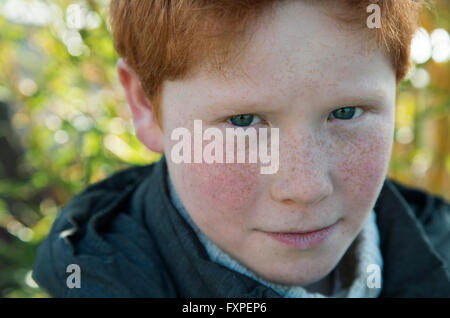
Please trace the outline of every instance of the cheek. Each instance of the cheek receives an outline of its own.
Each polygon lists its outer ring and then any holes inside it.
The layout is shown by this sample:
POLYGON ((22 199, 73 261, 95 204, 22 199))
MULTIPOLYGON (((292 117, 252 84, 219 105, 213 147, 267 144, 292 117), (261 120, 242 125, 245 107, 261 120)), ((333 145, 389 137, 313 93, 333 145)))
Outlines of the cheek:
POLYGON ((339 159, 338 170, 340 174, 340 179, 347 194, 353 202, 365 207, 374 203, 378 195, 386 175, 391 153, 393 139, 390 127, 376 127, 379 128, 359 136, 350 136, 350 140, 354 141, 341 146, 343 150, 339 159))
POLYGON ((230 164, 192 164, 187 166, 186 176, 189 181, 191 187, 196 187, 196 199, 204 208, 213 209, 217 212, 229 214, 235 214, 245 210, 249 210, 254 203, 259 192, 258 186, 259 168, 257 164, 242 164, 238 163, 230 164))

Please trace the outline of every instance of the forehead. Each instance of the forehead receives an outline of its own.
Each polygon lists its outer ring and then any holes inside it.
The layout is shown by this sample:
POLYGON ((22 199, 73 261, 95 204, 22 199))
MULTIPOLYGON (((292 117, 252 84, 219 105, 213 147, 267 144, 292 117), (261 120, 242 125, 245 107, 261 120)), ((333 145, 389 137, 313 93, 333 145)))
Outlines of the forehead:
POLYGON ((271 13, 261 17, 244 51, 241 52, 239 60, 233 61, 225 70, 224 77, 211 72, 207 64, 200 65, 187 80, 170 82, 165 85, 176 91, 176 95, 184 100, 188 97, 194 102, 205 103, 219 99, 234 98, 245 99, 248 103, 271 102, 280 102, 280 98, 292 100, 296 98, 320 99, 339 94, 350 95, 356 92, 381 95, 391 94, 395 85, 395 72, 386 54, 370 39, 374 31, 364 27, 352 26, 337 20, 328 6, 309 4, 303 1, 280 2, 271 13))

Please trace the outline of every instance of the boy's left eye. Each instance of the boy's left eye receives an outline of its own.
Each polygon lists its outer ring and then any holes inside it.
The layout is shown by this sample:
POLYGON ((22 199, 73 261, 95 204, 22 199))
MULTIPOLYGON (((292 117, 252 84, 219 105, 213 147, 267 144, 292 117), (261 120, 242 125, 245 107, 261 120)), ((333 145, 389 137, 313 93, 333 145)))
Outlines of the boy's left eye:
POLYGON ((246 127, 260 122, 262 120, 259 116, 251 114, 239 114, 241 115, 231 116, 228 120, 232 125, 242 127, 246 127))
POLYGON ((359 114, 356 118, 362 116, 360 115, 364 112, 363 111, 360 107, 355 107, 351 106, 353 107, 346 107, 340 108, 330 113, 336 118, 334 119, 346 120, 350 120, 355 118, 355 113, 359 114))

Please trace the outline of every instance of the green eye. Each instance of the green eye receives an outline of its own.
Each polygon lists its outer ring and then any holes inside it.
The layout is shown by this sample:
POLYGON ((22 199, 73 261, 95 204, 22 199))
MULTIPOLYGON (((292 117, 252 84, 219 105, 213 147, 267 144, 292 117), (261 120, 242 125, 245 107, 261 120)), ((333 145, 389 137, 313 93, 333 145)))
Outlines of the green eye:
POLYGON ((241 114, 239 115, 238 115, 230 117, 229 121, 234 125, 236 126, 243 127, 249 126, 256 123, 253 123, 253 122, 255 118, 259 118, 260 117, 250 114, 241 114))
POLYGON ((353 117, 357 111, 358 110, 359 110, 361 115, 362 111, 361 108, 355 107, 344 107, 336 110, 331 113, 336 119, 344 120, 348 120, 353 119, 353 117))

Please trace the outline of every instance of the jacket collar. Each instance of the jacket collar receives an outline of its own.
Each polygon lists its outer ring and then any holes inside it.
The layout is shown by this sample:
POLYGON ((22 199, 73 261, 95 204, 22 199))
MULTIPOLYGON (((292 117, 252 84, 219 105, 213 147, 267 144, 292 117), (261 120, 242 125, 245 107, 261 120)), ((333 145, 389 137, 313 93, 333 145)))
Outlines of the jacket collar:
POLYGON ((432 246, 422 226, 405 199, 392 181, 386 178, 375 206, 378 226, 380 233, 380 246, 384 260, 383 277, 383 289, 380 297, 440 297, 443 293, 450 294, 450 282, 445 267, 445 263, 432 246))

